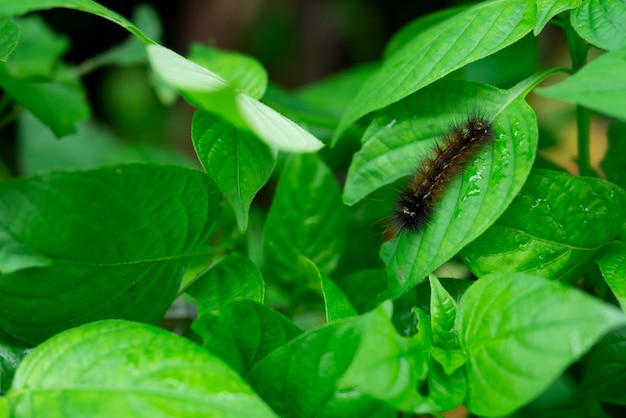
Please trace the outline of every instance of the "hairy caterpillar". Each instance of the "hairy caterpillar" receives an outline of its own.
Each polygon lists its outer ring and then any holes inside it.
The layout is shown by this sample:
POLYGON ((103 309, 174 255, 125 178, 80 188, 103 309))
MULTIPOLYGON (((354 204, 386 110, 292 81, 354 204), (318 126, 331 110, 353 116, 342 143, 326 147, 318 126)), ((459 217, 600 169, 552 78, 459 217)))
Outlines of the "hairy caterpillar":
POLYGON ((396 201, 396 207, 389 221, 384 234, 384 240, 392 239, 400 230, 413 231, 422 229, 427 222, 442 194, 446 189, 451 180, 461 171, 466 163, 473 158, 483 145, 494 138, 491 122, 481 115, 472 115, 465 122, 456 124, 452 126, 441 145, 437 144, 432 154, 413 175, 400 194, 396 201))

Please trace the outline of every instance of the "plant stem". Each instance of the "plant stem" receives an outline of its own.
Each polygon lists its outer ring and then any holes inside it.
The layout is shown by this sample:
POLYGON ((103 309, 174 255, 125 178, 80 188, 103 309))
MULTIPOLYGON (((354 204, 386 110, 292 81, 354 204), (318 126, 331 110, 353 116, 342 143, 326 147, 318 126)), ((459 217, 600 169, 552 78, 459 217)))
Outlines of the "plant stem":
MULTIPOLYGON (((578 144, 578 158, 579 174, 583 176, 589 176, 598 177, 591 167, 590 158, 590 120, 589 110, 579 105, 576 108, 578 144)), ((575 31, 571 25, 568 14, 566 19, 561 20, 565 31, 572 62, 573 72, 576 72, 585 65, 587 53, 590 48, 575 31)))

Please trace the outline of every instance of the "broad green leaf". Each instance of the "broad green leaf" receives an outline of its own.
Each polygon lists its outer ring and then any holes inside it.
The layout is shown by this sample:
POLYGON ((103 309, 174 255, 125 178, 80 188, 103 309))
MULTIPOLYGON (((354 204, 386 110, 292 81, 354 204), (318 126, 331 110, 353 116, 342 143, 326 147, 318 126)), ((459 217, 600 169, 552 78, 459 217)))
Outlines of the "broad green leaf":
MULTIPOLYGON (((368 416, 386 418, 396 417, 396 412, 390 408, 366 395, 359 387, 347 387, 339 386, 339 382, 351 363, 363 339, 364 334, 369 332, 371 338, 375 338, 377 327, 372 326, 383 320, 379 318, 384 313, 379 309, 366 316, 337 321, 319 328, 304 333, 271 353, 254 366, 246 378, 264 400, 281 416, 328 418, 333 417, 368 416)), ((386 328, 390 326, 387 319, 386 328)))
POLYGON ((61 56, 66 52, 69 46, 70 42, 66 36, 55 33, 45 22, 40 16, 35 15, 21 18, 16 20, 20 27, 20 38, 17 46, 9 58, 6 63, 6 68, 11 76, 19 79, 29 77, 41 77, 48 78, 52 77, 57 70, 61 56))
POLYGON ((479 3, 451 17, 416 34, 392 55, 387 58, 378 72, 373 75, 362 87, 347 109, 335 134, 335 140, 352 123, 370 112, 383 108, 404 98, 455 70, 469 63, 489 55, 519 40, 533 28, 536 15, 536 0, 494 0, 479 3))
POLYGON ((256 266, 249 258, 237 253, 231 253, 216 265, 194 280, 192 284, 185 291, 198 302, 198 314, 200 315, 206 312, 213 313, 218 313, 224 304, 234 299, 242 298, 262 303, 264 296, 264 284, 260 272, 256 266))
POLYGON ((370 319, 353 361, 339 383, 339 389, 344 390, 356 388, 373 397, 384 401, 398 410, 417 414, 447 411, 457 407, 464 398, 466 391, 465 380, 461 370, 451 373, 445 373, 439 365, 432 362, 430 353, 432 337, 427 316, 417 309, 418 323, 418 333, 409 338, 400 337, 384 314, 384 305, 365 317, 370 319))
POLYGON ((622 122, 615 122, 609 125, 607 132, 608 149, 600 165, 606 177, 606 179, 620 186, 621 188, 626 190, 626 159, 621 157, 626 154, 626 139, 626 123, 622 122))
POLYGON ((56 82, 35 78, 17 79, 10 75, 4 64, 0 64, 0 87, 10 96, 34 115, 51 129, 58 138, 75 132, 77 124, 89 117, 91 110, 83 87, 77 81, 69 82, 56 82))
POLYGON ((151 39, 140 31, 134 24, 122 16, 99 4, 99 3, 89 0, 24 0, 19 2, 12 0, 0 0, 0 16, 16 16, 39 10, 45 10, 55 8, 67 8, 81 11, 93 14, 102 17, 115 23, 121 26, 137 36, 146 43, 152 43, 151 39))
POLYGON ((584 177, 574 177, 569 174, 536 169, 528 178, 523 188, 504 214, 483 234, 466 247, 461 254, 474 274, 479 276, 498 271, 525 272, 556 280, 575 281, 604 246, 613 240, 621 231, 626 215, 626 193, 618 187, 604 180, 584 177))
POLYGON ((588 295, 567 286, 535 276, 519 273, 495 273, 481 278, 467 290, 459 306, 456 324, 461 346, 467 355, 466 372, 468 383, 468 394, 464 403, 473 414, 485 416, 499 416, 509 414, 543 392, 554 379, 583 354, 603 335, 613 328, 626 324, 626 315, 588 295))
POLYGON ((260 99, 263 95, 267 86, 267 72, 260 62, 252 57, 237 53, 203 45, 198 43, 193 43, 190 48, 189 60, 201 65, 226 80, 233 85, 236 90, 244 93, 255 99, 260 99))
POLYGON ((90 417, 129 417, 133 416, 166 417, 178 416, 193 417, 221 416, 244 417, 254 410, 255 417, 272 417, 276 416, 255 394, 242 378, 216 357, 192 342, 153 326, 118 320, 104 320, 78 327, 55 336, 38 347, 24 359, 17 372, 7 399, 11 416, 84 417, 87 410, 90 417))
POLYGON ((122 142, 105 126, 91 120, 78 124, 76 133, 57 140, 51 131, 31 114, 25 111, 18 118, 18 156, 22 172, 26 175, 38 174, 65 169, 80 169, 95 168, 119 163, 148 162, 194 167, 193 162, 185 155, 172 149, 160 148, 146 144, 134 145, 122 142))
POLYGON ((536 90, 538 94, 548 97, 572 102, 626 121, 626 49, 619 49, 601 55, 561 83, 545 88, 540 88, 536 90))
POLYGON ((269 145, 287 152, 313 152, 319 150, 323 145, 319 140, 298 125, 262 103, 246 94, 239 92, 229 83, 221 77, 202 66, 191 61, 162 46, 156 45, 148 45, 148 54, 152 67, 159 77, 172 87, 177 89, 190 103, 202 110, 218 113, 222 117, 239 128, 248 129, 269 145))
POLYGON ((0 18, 0 61, 6 61, 17 45, 20 34, 19 26, 8 18, 0 18))
POLYGON ((250 204, 255 195, 266 183, 274 168, 276 160, 276 151, 248 132, 237 128, 213 114, 201 111, 195 113, 192 123, 192 138, 197 155, 207 173, 218 185, 233 208, 240 231, 245 231, 247 227, 250 204))
POLYGON ((218 356, 237 372, 244 375, 256 364, 271 352, 299 335, 302 331, 283 315, 268 307, 252 300, 233 300, 224 304, 219 315, 208 313, 201 314, 194 322, 192 326, 194 331, 202 337, 204 347, 218 356))
POLYGON ((0 393, 5 394, 8 390, 12 382, 13 377, 17 368, 24 357, 31 349, 31 347, 10 337, 10 336, 0 332, 0 393))
POLYGON ((385 312, 392 306, 388 303, 384 303, 372 313, 367 315, 368 323, 352 362, 339 383, 339 390, 358 389, 369 395, 383 400, 403 410, 411 410, 415 409, 414 400, 417 393, 416 388, 416 383, 426 378, 428 370, 430 339, 429 333, 423 329, 412 338, 404 338, 399 335, 388 318, 389 314, 385 312))
POLYGON ((439 25, 458 14, 463 12, 470 6, 466 5, 459 5, 461 6, 451 7, 422 16, 410 22, 397 31, 387 43, 383 55, 384 60, 388 60, 392 57, 407 44, 413 42, 413 39, 432 27, 439 25))
POLYGON ((338 283, 342 291, 350 301, 351 304, 360 314, 371 310, 376 306, 377 302, 374 296, 385 290, 387 283, 386 272, 382 269, 368 269, 355 271, 340 279, 338 283))
POLYGON ((605 336, 591 354, 586 370, 584 379, 576 394, 579 397, 589 398, 617 404, 626 405, 626 328, 622 328, 605 336))
POLYGON ((533 32, 535 36, 539 34, 546 24, 555 16, 560 13, 577 7, 583 3, 583 0, 537 0, 537 14, 536 21, 533 32))
POLYGON ((613 292, 622 309, 626 312, 626 245, 620 241, 616 241, 609 244, 604 250, 600 256, 596 261, 606 282, 613 292))
POLYGON ((185 266, 200 248, 206 245, 218 221, 220 210, 220 191, 206 175, 198 171, 169 166, 145 165, 138 164, 87 171, 59 172, 48 175, 7 181, 0 184, 0 236, 2 252, 0 268, 0 328, 25 342, 36 343, 67 328, 101 318, 120 318, 151 322, 159 321, 175 297, 185 266), (11 261, 14 254, 19 258, 26 251, 44 258, 48 263, 33 262, 16 265, 11 261))
POLYGON ((326 310, 326 318, 328 322, 336 320, 358 315, 356 311, 346 296, 336 283, 334 283, 326 274, 319 274, 322 293, 324 298, 326 310))
POLYGON ((322 273, 328 274, 336 267, 346 243, 346 214, 341 200, 339 187, 332 173, 316 155, 292 156, 287 160, 266 220, 264 235, 264 253, 266 257, 266 264, 273 274, 286 281, 294 281, 302 269, 296 261, 302 256, 312 260, 322 273))
POLYGON ((605 50, 616 50, 626 47, 626 1, 622 0, 586 0, 571 15, 571 21, 572 25, 582 38, 594 45, 605 50))
POLYGON ((458 348, 458 344, 456 332, 454 326, 457 308, 456 303, 440 283, 436 276, 430 274, 429 278, 431 290, 431 301, 430 316, 431 314, 433 344, 441 348, 449 350, 454 350, 458 348))
POLYGON ((503 212, 521 188, 532 166, 537 146, 537 128, 535 114, 523 99, 527 90, 537 79, 529 79, 510 90, 503 91, 483 85, 460 81, 447 80, 431 86, 385 110, 375 119, 365 135, 363 147, 355 157, 349 172, 344 193, 344 201, 349 204, 396 180, 412 174, 427 155, 433 152, 435 140, 445 133, 451 123, 462 121, 477 108, 492 122, 495 140, 484 145, 475 157, 449 185, 437 203, 430 219, 422 230, 413 232, 402 232, 381 247, 381 257, 387 265, 390 283, 385 296, 395 298, 425 279, 427 275, 448 260, 489 227, 503 212))

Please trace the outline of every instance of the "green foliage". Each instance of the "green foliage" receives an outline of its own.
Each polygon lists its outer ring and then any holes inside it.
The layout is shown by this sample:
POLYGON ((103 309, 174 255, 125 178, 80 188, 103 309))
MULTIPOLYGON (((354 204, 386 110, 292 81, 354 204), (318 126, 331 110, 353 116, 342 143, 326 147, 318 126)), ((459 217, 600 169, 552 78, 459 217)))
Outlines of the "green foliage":
POLYGON ((462 406, 476 416, 617 416, 626 403, 626 280, 624 143, 626 98, 626 4, 621 0, 491 0, 439 11, 413 20, 389 40, 379 63, 360 65, 292 92, 270 83, 264 65, 253 57, 200 44, 192 44, 187 58, 160 44, 163 29, 153 8, 141 6, 129 20, 91 0, 0 1, 0 130, 16 144, 17 154, 1 161, 0 221, 0 415, 8 417, 48 416, 79 417, 206 417, 390 417, 443 413, 462 406), (178 95, 195 108, 189 136, 197 162, 167 148, 167 141, 136 142, 95 118, 83 81, 86 74, 102 67, 132 68, 152 88, 163 115, 178 95), (379 221, 389 214, 398 190, 451 126, 477 114, 491 121, 495 140, 481 148, 443 192, 425 226, 416 232, 403 231, 381 244, 379 221), (63 61, 74 40, 53 30, 37 12, 52 8, 69 8, 101 17, 127 30, 130 37, 77 65, 63 61), (554 164, 547 171, 539 153, 551 117, 525 101, 531 91, 553 104, 559 100, 575 103, 579 177, 554 164), (538 38, 548 24, 564 32, 573 68, 548 67, 537 73, 538 38), (597 174, 590 161, 590 122, 615 117, 607 132, 609 147, 597 174), (196 310, 178 336, 167 330, 172 313, 156 328, 176 298, 196 310), (570 77, 543 89, 536 86, 560 71, 570 77))

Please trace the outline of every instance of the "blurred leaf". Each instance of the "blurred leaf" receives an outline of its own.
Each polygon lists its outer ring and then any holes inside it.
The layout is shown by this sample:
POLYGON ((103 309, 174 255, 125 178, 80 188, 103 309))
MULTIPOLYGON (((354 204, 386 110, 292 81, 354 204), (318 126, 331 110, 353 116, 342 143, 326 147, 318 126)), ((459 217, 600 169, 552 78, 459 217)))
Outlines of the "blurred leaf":
POLYGON ((55 33, 40 16, 34 15, 26 17, 20 18, 16 20, 20 28, 19 43, 9 58, 6 63, 6 68, 11 77, 17 78, 38 77, 51 78, 58 69, 61 56, 66 52, 69 47, 70 41, 66 36, 55 33))
POLYGON ((598 252, 620 232, 626 216, 626 193, 615 185, 600 179, 572 176, 568 174, 537 169, 532 172, 522 189, 506 212, 483 234, 462 250, 461 254, 474 274, 478 276, 500 271, 515 271, 529 273, 556 280, 571 281, 578 279, 598 252))
MULTIPOLYGON (((88 72, 98 67, 110 65, 125 66, 130 66, 140 64, 147 62, 147 55, 144 42, 136 36, 131 35, 127 40, 114 46, 110 49, 83 62, 79 67, 80 71, 84 73, 88 72)), ((150 38, 159 41, 162 36, 162 28, 159 16, 152 5, 145 3, 141 3, 136 8, 133 15, 133 20, 141 31, 150 38)))
POLYGON ((377 302, 373 296, 379 294, 386 288, 387 282, 386 272, 382 269, 368 269, 355 271, 338 281, 339 286, 350 301, 352 306, 360 313, 363 313, 373 309, 377 302))
POLYGON ((558 99, 575 103, 626 121, 626 49, 620 49, 603 54, 598 57, 561 83, 545 88, 536 89, 537 93, 546 97, 558 99))
POLYGON ((84 169, 101 167, 118 163, 147 162, 178 165, 191 168, 195 166, 187 156, 175 150, 146 145, 134 145, 121 143, 109 129, 93 120, 89 120, 79 124, 76 133, 57 140, 47 127, 28 112, 22 112, 18 118, 18 141, 19 149, 18 156, 22 172, 26 175, 39 174, 64 169, 84 169))
POLYGON ((76 82, 57 82, 42 80, 35 78, 21 79, 13 78, 8 72, 4 65, 0 64, 0 85, 6 93, 27 109, 52 130, 57 137, 61 137, 76 132, 76 125, 90 116, 91 110, 83 86, 76 82))
POLYGON ((468 394, 464 403, 473 414, 491 416, 505 415, 525 404, 545 390, 552 381, 584 353, 604 334, 615 327, 626 324, 626 316, 614 308, 576 290, 556 282, 521 273, 496 273, 481 278, 467 290, 459 306, 456 324, 461 346, 468 358, 467 364, 468 394))
POLYGON ((266 259, 266 266, 280 279, 293 282, 301 273, 301 268, 296 261, 302 256, 314 262, 321 272, 328 274, 336 267, 346 243, 346 220, 345 211, 341 200, 339 187, 333 175, 316 155, 292 156, 287 160, 266 220, 264 236, 264 252, 266 259))
POLYGON ((427 154, 432 152, 435 139, 440 137, 452 123, 465 120, 472 110, 480 110, 484 117, 492 120, 494 140, 484 145, 473 159, 466 164, 462 172, 451 181, 424 228, 414 232, 401 232, 392 240, 383 244, 380 254, 387 267, 389 282, 386 297, 397 297, 417 284, 483 232, 502 214, 521 188, 532 166, 537 146, 537 127, 534 113, 523 98, 527 90, 538 78, 532 78, 505 92, 483 85, 468 82, 447 80, 426 88, 415 95, 384 110, 374 121, 366 133, 363 147, 353 160, 344 189, 344 201, 349 204, 398 179, 412 174, 427 154))
POLYGON ((623 157, 626 153, 626 123, 622 122, 615 122, 609 125, 607 132, 608 149, 600 165, 606 177, 606 179, 620 186, 621 188, 626 190, 626 161, 623 157))
POLYGON ((335 135, 335 141, 347 127, 363 116, 375 110, 381 109, 404 98, 455 70, 469 63, 489 55, 519 40, 534 27, 536 13, 536 2, 524 0, 481 2, 434 25, 430 25, 410 39, 405 39, 404 45, 387 58, 378 72, 368 79, 354 98, 342 118, 335 135))
POLYGON ((251 300, 231 300, 224 304, 219 314, 203 313, 193 323, 193 330, 202 337, 204 347, 218 356, 237 372, 244 375, 257 363, 273 351, 299 335, 302 331, 285 317, 271 308, 251 300))
POLYGON ((350 317, 358 315, 356 311, 344 293, 329 277, 324 274, 319 274, 322 292, 324 298, 326 309, 327 322, 350 317))
POLYGON ((312 135, 292 121, 286 118, 257 100, 243 93, 237 92, 234 87, 218 75, 162 46, 156 45, 148 45, 148 54, 153 69, 162 80, 179 91, 191 104, 203 110, 216 113, 239 128, 248 129, 269 145, 287 152, 315 152, 324 145, 312 135))
MULTIPOLYGON (((379 309, 367 315, 334 322, 304 333, 271 353, 254 366, 246 378, 265 401, 281 416, 305 417, 329 417, 369 416, 385 418, 396 417, 396 412, 390 408, 364 394, 360 387, 352 387, 338 383, 350 365, 366 333, 372 342, 381 328, 388 331, 390 326, 386 313, 379 309)), ((394 336, 387 334, 380 337, 388 345, 386 340, 394 336)), ((411 371, 406 365, 402 365, 403 370, 411 371)), ((390 332, 395 332, 392 326, 390 332)))
POLYGON ((588 0, 581 3, 579 7, 571 14, 571 22, 573 27, 583 39, 600 48, 611 51, 626 47, 626 3, 622 0, 588 0))
POLYGON ((0 393, 4 394, 9 390, 16 370, 25 355, 30 351, 31 347, 10 337, 10 336, 0 332, 0 393))
POLYGON ((13 386, 7 397, 10 416, 80 417, 89 411, 89 417, 132 416, 169 417, 245 416, 253 410, 256 417, 276 417, 239 376, 218 359, 194 343, 155 327, 118 320, 107 320, 84 325, 59 334, 37 348, 26 357, 16 374, 13 386))
POLYGON ((188 59, 202 66, 226 80, 233 85, 236 90, 244 93, 255 99, 260 99, 263 95, 267 86, 267 72, 260 62, 253 57, 238 53, 207 46, 197 43, 193 43, 190 48, 190 53, 188 59))
POLYGON ((61 172, 39 177, 11 180, 0 183, 0 253, 0 328, 25 342, 36 343, 64 329, 101 318, 123 318, 151 322, 159 321, 175 297, 185 266, 198 250, 207 243, 219 218, 220 191, 207 176, 198 171, 169 166, 143 165, 128 165, 89 171, 61 172), (19 259, 26 249, 47 262, 12 262, 14 255, 19 259))
POLYGON ((606 246, 602 253, 596 261, 606 282, 611 289, 620 305, 623 311, 626 311, 626 245, 620 241, 615 241, 606 246))
POLYGON ((8 18, 0 18, 0 61, 5 62, 17 46, 20 33, 19 26, 8 18))
POLYGON ((240 231, 245 231, 248 224, 248 215, 251 202, 256 194, 266 183, 273 171, 276 161, 276 151, 248 132, 234 127, 213 114, 205 112, 196 112, 192 122, 192 138, 197 155, 208 175, 217 183, 235 212, 238 226, 240 231))
POLYGON ((533 35, 537 36, 549 21, 555 16, 562 12, 578 7, 585 0, 537 0, 537 15, 535 25, 533 31, 533 35))
POLYGON ((242 298, 262 303, 264 296, 264 284, 260 272, 254 263, 248 258, 237 253, 231 253, 216 265, 194 280, 192 284, 185 291, 198 302, 198 314, 200 315, 206 312, 218 313, 223 305, 232 300, 242 298))
POLYGON ((140 30, 131 22, 117 13, 91 0, 34 0, 17 2, 13 0, 0 0, 0 16, 16 16, 39 10, 45 10, 55 8, 68 8, 78 10, 100 16, 117 24, 139 37, 144 43, 152 43, 151 39, 140 30))
POLYGON ((622 328, 605 336, 591 354, 583 382, 581 386, 575 396, 594 399, 617 404, 626 405, 626 328, 622 328))

